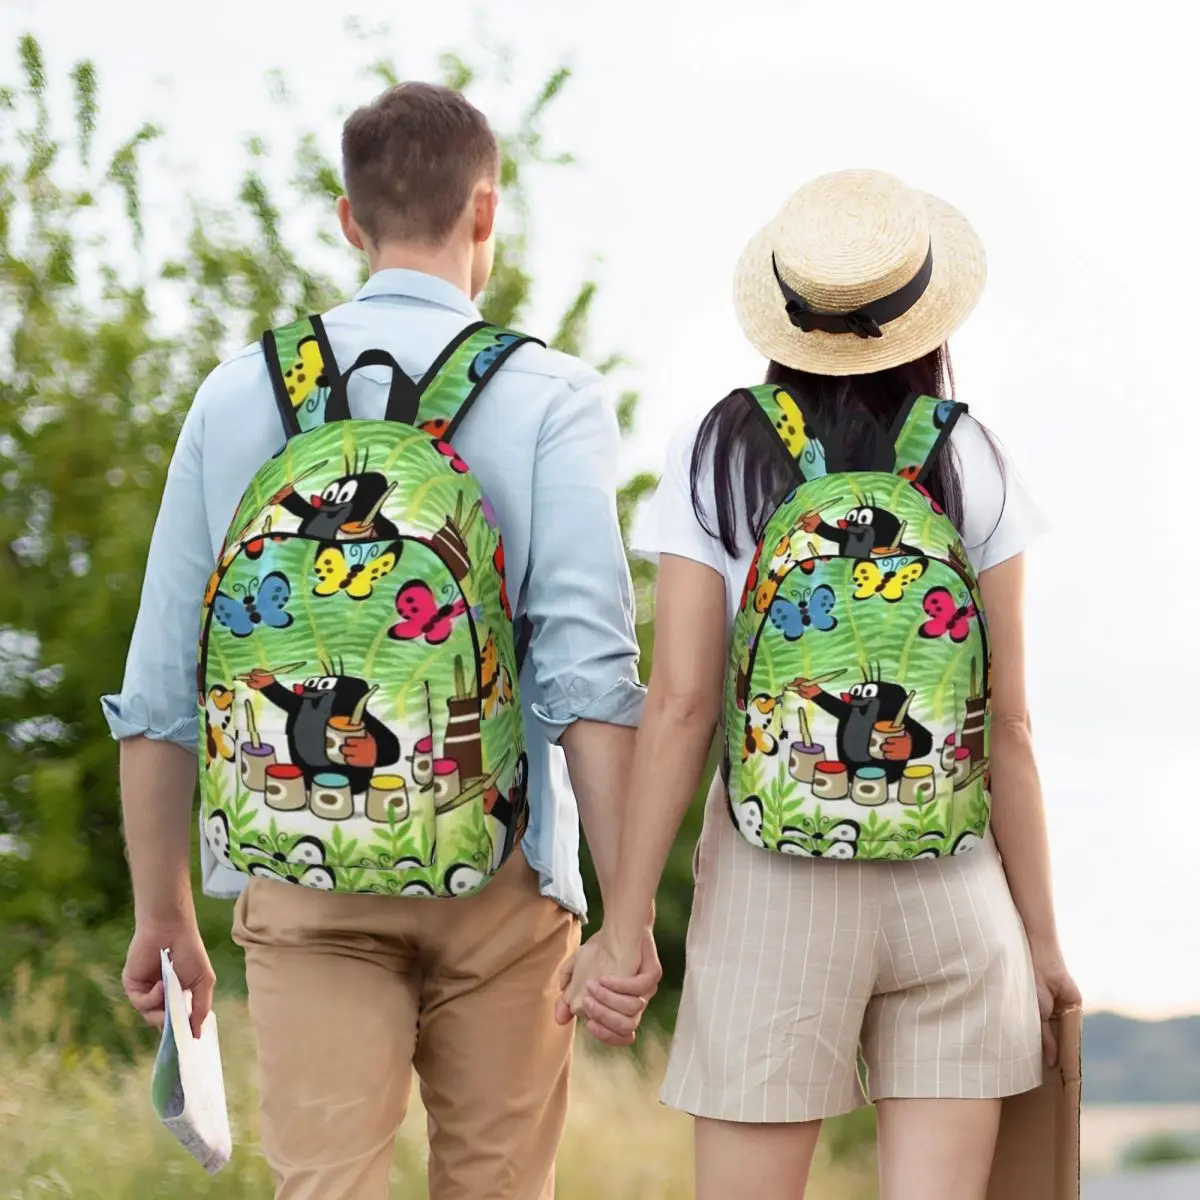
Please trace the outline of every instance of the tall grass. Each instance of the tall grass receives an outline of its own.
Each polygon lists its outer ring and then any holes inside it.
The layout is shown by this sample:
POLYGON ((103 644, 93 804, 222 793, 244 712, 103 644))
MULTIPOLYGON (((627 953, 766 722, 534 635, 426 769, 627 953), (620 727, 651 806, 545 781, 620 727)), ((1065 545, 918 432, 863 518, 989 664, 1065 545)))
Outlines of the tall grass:
MULTIPOLYGON (((270 1197, 271 1176, 257 1148, 255 1055, 245 1004, 237 998, 218 1001, 223 1057, 236 1147, 233 1161, 217 1176, 209 1179, 156 1122, 148 1102, 149 1052, 131 1064, 111 1058, 100 1048, 84 1049, 86 1031, 75 1028, 66 984, 60 976, 35 980, 30 972, 18 970, 9 1016, 0 1025, 0 1197, 11 1200, 69 1197, 79 1200, 131 1200, 270 1197)), ((559 1200, 685 1200, 693 1195, 690 1118, 658 1105, 656 1093, 665 1060, 664 1044, 654 1039, 639 1061, 627 1054, 599 1052, 581 1042, 576 1062, 568 1124, 559 1159, 559 1200)), ((869 1157, 857 1151, 835 1165, 825 1144, 809 1194, 810 1200, 874 1200, 876 1194, 869 1157)), ((420 1098, 414 1091, 412 1107, 399 1137, 392 1175, 392 1195, 415 1199, 427 1196, 424 1178, 426 1150, 420 1098)))

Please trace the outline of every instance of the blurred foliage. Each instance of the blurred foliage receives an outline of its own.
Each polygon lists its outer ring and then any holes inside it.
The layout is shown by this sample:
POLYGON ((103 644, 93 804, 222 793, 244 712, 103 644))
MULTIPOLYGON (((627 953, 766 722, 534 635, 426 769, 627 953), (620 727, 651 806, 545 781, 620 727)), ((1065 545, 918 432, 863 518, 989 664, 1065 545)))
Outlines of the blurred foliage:
POLYGON ((1165 1165, 1200 1162, 1200 1134, 1184 1134, 1164 1132, 1147 1137, 1133 1144, 1122 1156, 1122 1161, 1125 1166, 1133 1168, 1146 1168, 1165 1165))
MULTIPOLYGON (((330 201, 340 193, 339 173, 310 131, 283 151, 259 137, 247 139, 240 187, 228 199, 178 197, 168 219, 174 252, 158 262, 146 250, 147 193, 166 171, 155 154, 170 130, 148 123, 114 142, 107 136, 96 70, 84 61, 68 73, 74 125, 60 132, 50 114, 61 109, 37 40, 27 36, 18 43, 18 78, 0 90, 0 929, 0 981, 12 980, 18 963, 64 975, 72 1009, 91 1038, 129 1051, 139 1036, 111 995, 130 925, 130 892, 121 839, 115 750, 98 704, 100 694, 119 689, 153 519, 181 418, 202 378, 223 356, 269 327, 335 304, 362 279, 363 265, 334 233, 330 201)), ((506 202, 494 276, 482 306, 488 319, 520 327, 534 294, 527 253, 536 227, 527 190, 532 169, 564 169, 572 158, 547 146, 544 119, 570 77, 560 68, 537 89, 511 128, 499 128, 506 202)), ((698 809, 672 857, 659 899, 659 933, 667 975, 657 1013, 669 1025, 682 969, 698 809)), ((229 940, 229 904, 204 900, 200 917, 223 987, 240 987, 241 959, 229 940)), ((439 67, 447 82, 470 89, 507 78, 508 52, 487 48, 482 63, 444 54, 439 67)), ((584 355, 596 283, 584 279, 559 321, 553 344, 584 355)), ((634 561, 644 672, 651 658, 653 570, 634 561)), ((621 491, 620 512, 624 528, 654 478, 639 474, 621 491)), ((618 403, 622 429, 632 431, 638 396, 626 391, 618 403)), ((287 79, 275 72, 266 81, 276 103, 288 104, 287 79)), ((368 71, 381 84, 401 77, 393 64, 377 61, 368 71)), ((601 916, 594 876, 584 863, 595 925, 601 916)), ((611 373, 626 365, 612 354, 600 366, 611 373)))

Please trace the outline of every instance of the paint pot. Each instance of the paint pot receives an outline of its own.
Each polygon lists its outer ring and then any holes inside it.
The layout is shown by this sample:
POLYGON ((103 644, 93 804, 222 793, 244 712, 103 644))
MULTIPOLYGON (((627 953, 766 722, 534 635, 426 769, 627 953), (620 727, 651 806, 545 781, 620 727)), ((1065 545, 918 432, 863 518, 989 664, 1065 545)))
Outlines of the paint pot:
POLYGON ((431 784, 434 779, 434 743, 431 735, 426 735, 418 740, 415 744, 411 758, 413 780, 418 786, 423 788, 431 784))
POLYGON ((407 820, 410 811, 405 780, 399 775, 376 775, 371 778, 367 794, 365 814, 369 820, 386 823, 390 820, 390 814, 394 813, 397 821, 407 820))
POLYGON ((904 726, 885 721, 875 723, 871 733, 869 745, 869 753, 872 758, 884 760, 884 744, 888 739, 903 735, 905 731, 904 726))
POLYGON ((935 783, 932 766, 928 764, 915 764, 905 768, 900 782, 899 799, 902 804, 917 805, 928 803, 934 799, 935 791, 935 783))
POLYGON ((815 765, 812 784, 814 796, 823 799, 844 799, 849 793, 847 766, 839 762, 826 760, 815 765))
POLYGON ((292 811, 303 809, 307 803, 305 782, 300 768, 291 764, 272 764, 265 769, 265 799, 268 806, 281 811, 292 811))
POLYGON ((790 749, 790 757, 789 772, 792 778, 804 783, 813 783, 816 765, 824 760, 825 747, 819 744, 805 745, 797 743, 792 743, 790 749))
POLYGON ((940 760, 943 771, 948 774, 952 773, 957 749, 957 737, 955 733, 950 733, 946 738, 941 751, 940 760))
POLYGON ((955 750, 953 764, 949 773, 952 781, 957 783, 969 774, 971 767, 971 753, 967 747, 961 746, 955 750))
POLYGON ((259 793, 265 790, 268 769, 276 763, 274 747, 265 743, 257 745, 244 741, 240 746, 241 754, 240 772, 242 783, 249 791, 259 793))
POLYGON ((878 806, 886 803, 888 799, 888 782, 884 768, 867 766, 859 769, 851 786, 851 797, 855 803, 865 806, 878 806))
POLYGON ((435 760, 433 766, 433 787, 435 807, 443 805, 459 794, 461 790, 461 779, 458 763, 451 759, 444 758, 435 760))
POLYGON ((343 749, 345 743, 348 739, 363 735, 364 727, 361 721, 355 722, 351 716, 332 716, 326 725, 326 755, 332 763, 345 764, 343 749))
POLYGON ((353 800, 348 778, 344 774, 329 772, 317 775, 314 779, 311 792, 310 807, 313 814, 328 820, 344 820, 353 814, 353 800))

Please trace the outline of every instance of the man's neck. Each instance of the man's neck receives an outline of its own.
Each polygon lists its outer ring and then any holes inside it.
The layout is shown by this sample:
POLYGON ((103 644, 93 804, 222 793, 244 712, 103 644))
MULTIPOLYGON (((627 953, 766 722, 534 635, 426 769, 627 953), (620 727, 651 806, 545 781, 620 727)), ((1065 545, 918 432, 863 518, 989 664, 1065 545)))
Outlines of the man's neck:
POLYGON ((434 248, 408 244, 389 243, 381 246, 367 258, 370 275, 386 269, 404 269, 418 272, 446 280, 470 299, 471 263, 470 249, 450 245, 434 248))

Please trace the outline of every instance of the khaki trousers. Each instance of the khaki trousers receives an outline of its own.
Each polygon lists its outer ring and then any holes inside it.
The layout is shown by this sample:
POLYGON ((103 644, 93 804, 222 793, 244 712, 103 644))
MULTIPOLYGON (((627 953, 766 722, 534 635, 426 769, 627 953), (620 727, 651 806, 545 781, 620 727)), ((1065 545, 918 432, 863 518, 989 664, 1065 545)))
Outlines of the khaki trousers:
POLYGON ((551 1200, 554 1192, 554 1161, 565 1118, 574 1026, 560 1027, 553 1021, 557 971, 579 943, 579 921, 538 891, 536 875, 517 851, 489 885, 471 898, 437 900, 334 894, 255 877, 235 906, 234 938, 245 950, 250 1002, 261 1076, 261 1136, 264 1153, 278 1181, 276 1200, 384 1200, 397 1131, 406 1111, 415 1066, 428 1116, 430 1200, 551 1200))

